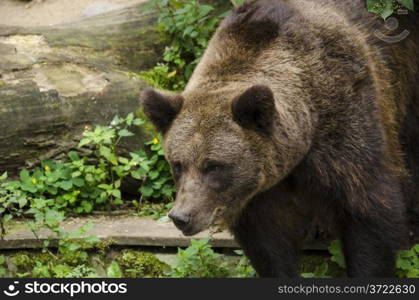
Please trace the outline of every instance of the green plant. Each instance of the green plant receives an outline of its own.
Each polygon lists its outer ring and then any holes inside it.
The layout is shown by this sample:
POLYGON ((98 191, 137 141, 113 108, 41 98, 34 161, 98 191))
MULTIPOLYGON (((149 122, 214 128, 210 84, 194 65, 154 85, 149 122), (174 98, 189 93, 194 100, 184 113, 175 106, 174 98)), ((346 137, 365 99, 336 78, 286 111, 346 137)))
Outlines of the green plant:
POLYGON ((403 278, 419 278, 419 244, 415 244, 411 249, 407 250, 403 250, 399 251, 397 256, 396 263, 396 276, 403 278))
POLYGON ((340 267, 344 269, 346 268, 345 260, 342 249, 341 242, 338 240, 333 240, 328 248, 328 250, 331 255, 330 261, 334 262, 340 267))
POLYGON ((75 278, 98 277, 98 275, 94 269, 90 266, 87 259, 80 261, 69 263, 68 258, 58 252, 55 256, 48 253, 30 253, 25 252, 21 253, 16 253, 10 256, 10 259, 17 270, 12 275, 19 277, 29 277, 52 278, 75 278))
POLYGON ((6 271, 6 266, 5 268, 6 260, 4 255, 0 255, 0 278, 1 278, 5 277, 7 272, 6 271))
POLYGON ((236 275, 235 273, 234 277, 239 278, 252 278, 257 277, 256 271, 253 268, 250 263, 250 260, 245 256, 244 255, 243 250, 235 250, 234 252, 238 255, 242 256, 240 260, 235 269, 236 275))
MULTIPOLYGON (((395 275, 401 278, 419 278, 419 244, 415 244, 411 249, 407 250, 402 250, 398 252, 396 259, 396 270, 395 275)), ((336 263, 342 268, 345 269, 346 267, 340 241, 336 240, 330 244, 329 249, 331 256, 330 260, 336 263)))
POLYGON ((119 265, 116 261, 112 261, 108 267, 107 270, 107 277, 110 278, 123 278, 123 274, 119 265))
POLYGON ((166 202, 168 203, 162 202, 158 203, 148 202, 144 202, 139 207, 138 215, 141 216, 149 216, 155 220, 158 220, 162 222, 168 221, 168 219, 167 215, 169 211, 173 206, 175 202, 166 202))
POLYGON ((390 16, 396 11, 401 8, 405 8, 413 11, 419 7, 419 1, 415 0, 367 0, 367 7, 369 12, 375 13, 379 15, 384 19, 386 19, 390 16))
POLYGON ((175 189, 169 166, 164 157, 160 135, 145 144, 148 150, 132 152, 128 156, 119 154, 118 146, 122 138, 134 135, 128 127, 143 125, 145 121, 131 113, 125 118, 115 117, 109 126, 97 126, 93 129, 87 129, 83 134, 84 138, 79 142, 79 148, 90 156, 80 157, 75 151, 69 152, 67 161, 43 161, 40 167, 30 171, 25 169, 20 171, 19 180, 7 181, 7 172, 0 177, 0 213, 2 228, 13 217, 34 217, 35 221, 30 224, 32 228, 45 226, 51 229, 57 223, 61 222, 67 212, 80 213, 90 213, 93 209, 100 210, 109 209, 113 206, 123 204, 120 187, 123 180, 127 177, 131 177, 141 181, 141 186, 139 190, 141 194, 140 202, 133 203, 140 206, 142 199, 162 199, 167 202, 172 200, 175 189))
MULTIPOLYGON (((125 118, 115 117, 109 126, 99 126, 85 131, 79 145, 80 150, 89 155, 81 157, 75 151, 68 153, 66 161, 43 161, 40 167, 33 170, 21 169, 18 180, 7 181, 7 172, 0 175, 0 215, 3 235, 6 223, 14 217, 26 218, 30 229, 36 238, 40 229, 46 228, 53 232, 51 238, 58 239, 58 249, 55 254, 48 248, 50 244, 49 240, 45 241, 43 251, 49 256, 48 260, 35 262, 17 274, 21 277, 29 276, 42 277, 59 277, 96 276, 95 272, 88 265, 88 254, 85 250, 93 247, 99 240, 94 236, 86 236, 92 225, 88 223, 74 232, 65 232, 59 227, 68 212, 79 213, 89 213, 94 209, 106 209, 123 203, 120 187, 123 180, 129 176, 141 181, 140 193, 142 193, 140 201, 135 203, 140 207, 143 199, 164 199, 160 214, 166 213, 170 206, 175 189, 168 164, 165 160, 159 136, 146 143, 148 149, 130 153, 129 156, 120 154, 118 146, 122 138, 134 135, 128 128, 141 125, 146 122, 132 113, 125 118)), ((159 213, 154 209, 155 216, 159 213)))
POLYGON ((303 273, 302 272, 301 277, 306 278, 330 278, 330 276, 328 274, 328 270, 329 266, 327 262, 323 262, 322 264, 316 267, 316 269, 312 272, 307 273, 303 273))
POLYGON ((176 264, 168 276, 178 278, 219 278, 228 277, 229 273, 226 263, 222 262, 220 255, 214 252, 209 244, 209 238, 198 240, 192 240, 190 246, 184 250, 178 249, 176 264))
POLYGON ((207 5, 203 5, 197 0, 151 0, 147 10, 157 12, 159 16, 157 28, 168 42, 163 55, 163 62, 159 64, 151 70, 140 73, 140 77, 153 86, 158 88, 177 91, 183 89, 204 52, 205 49, 222 16, 218 16, 214 15, 214 7, 207 5))
POLYGON ((139 151, 134 154, 139 156, 138 157, 142 164, 141 168, 140 168, 135 171, 131 172, 132 176, 137 179, 141 179, 142 183, 139 191, 141 195, 140 203, 134 202, 134 204, 141 204, 141 200, 150 198, 168 200, 173 200, 173 196, 176 192, 169 164, 165 160, 163 148, 161 143, 162 139, 160 135, 159 135, 145 144, 150 148, 151 156, 148 156, 144 150, 139 151))
POLYGON ((231 2, 234 6, 238 6, 246 2, 246 0, 231 0, 231 2))

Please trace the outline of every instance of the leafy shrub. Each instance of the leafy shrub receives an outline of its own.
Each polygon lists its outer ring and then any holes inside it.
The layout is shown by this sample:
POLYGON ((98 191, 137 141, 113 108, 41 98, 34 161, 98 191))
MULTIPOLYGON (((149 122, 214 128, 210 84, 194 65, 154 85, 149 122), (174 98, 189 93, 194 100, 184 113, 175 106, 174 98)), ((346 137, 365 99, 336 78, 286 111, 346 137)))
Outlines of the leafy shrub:
POLYGON ((139 210, 138 215, 141 216, 148 216, 155 220, 158 220, 162 222, 164 221, 168 221, 168 217, 167 215, 169 211, 173 206, 175 202, 166 202, 168 203, 162 202, 158 203, 148 202, 144 202, 140 205, 139 206, 139 210))
POLYGON ((235 269, 236 274, 234 274, 234 277, 239 278, 252 278, 257 277, 257 276, 256 272, 252 266, 251 267, 250 261, 244 254, 243 250, 235 250, 234 252, 238 255, 242 256, 240 260, 235 269))
POLYGON ((79 145, 80 150, 89 156, 80 157, 75 151, 68 153, 66 161, 43 161, 40 167, 33 170, 21 170, 18 181, 7 181, 7 172, 0 176, 0 221, 3 235, 5 224, 14 217, 29 218, 27 222, 35 237, 41 228, 46 228, 53 232, 50 238, 58 238, 58 249, 55 255, 49 248, 49 240, 45 241, 43 250, 50 259, 25 264, 25 269, 16 274, 21 277, 31 276, 38 277, 89 277, 97 275, 88 264, 88 253, 84 250, 94 247, 99 240, 94 236, 86 236, 92 225, 88 224, 79 228, 76 232, 65 232, 59 227, 68 212, 77 213, 89 213, 95 209, 107 209, 123 203, 120 187, 123 179, 129 176, 142 182, 139 190, 141 194, 140 205, 142 199, 148 200, 156 198, 165 200, 160 213, 166 213, 175 190, 168 163, 165 161, 159 135, 145 144, 148 149, 129 153, 129 156, 119 154, 118 146, 122 138, 134 135, 128 128, 143 125, 145 121, 131 114, 124 118, 115 117, 109 126, 99 126, 85 131, 79 145))
MULTIPOLYGON (((398 252, 396 259, 396 268, 395 275, 401 278, 419 278, 419 244, 415 244, 411 249, 407 250, 402 250, 398 252)), ((341 268, 345 269, 346 267, 345 263, 344 256, 341 249, 340 241, 336 240, 331 243, 329 247, 329 251, 331 255, 331 261, 337 263, 341 268)))
POLYGON ((204 52, 204 51, 222 16, 214 15, 214 8, 209 5, 203 5, 197 0, 151 0, 147 10, 157 12, 159 16, 157 28, 162 34, 168 42, 163 55, 163 62, 159 64, 151 70, 140 73, 140 77, 153 86, 162 89, 177 91, 183 89, 204 52))
POLYGON ((142 199, 154 199, 152 198, 171 200, 175 192, 174 185, 168 164, 165 160, 160 137, 156 137, 151 141, 146 143, 149 151, 142 150, 130 153, 128 158, 118 154, 118 146, 122 138, 134 135, 128 130, 130 126, 144 124, 144 120, 136 117, 131 113, 125 118, 115 117, 110 126, 97 126, 91 130, 87 130, 83 133, 84 137, 79 144, 79 148, 85 152, 92 154, 88 157, 81 157, 75 152, 68 153, 68 161, 62 162, 49 160, 42 162, 41 167, 31 171, 24 169, 20 171, 19 180, 13 181, 7 181, 7 172, 0 177, 0 215, 3 224, 10 220, 13 216, 17 217, 34 216, 36 223, 51 229, 64 219, 66 212, 83 213, 89 213, 96 209, 104 210, 123 203, 120 187, 123 179, 129 176, 141 181, 141 186, 139 190, 142 199))
POLYGON ((419 244, 417 244, 408 250, 403 250, 398 253, 396 261, 396 269, 397 267, 396 274, 397 276, 403 278, 419 278, 419 244))
POLYGON ((334 262, 340 267, 344 269, 346 268, 345 258, 344 257, 342 249, 341 242, 338 240, 333 240, 328 248, 328 249, 331 256, 330 260, 333 262, 334 262))
POLYGON ((16 253, 10 256, 10 260, 16 269, 16 273, 12 275, 17 277, 44 278, 75 278, 98 277, 98 275, 94 269, 90 266, 88 261, 80 262, 76 265, 67 263, 65 259, 60 256, 62 255, 53 256, 47 253, 40 254, 27 253, 23 252, 21 253, 16 253))
POLYGON ((141 199, 151 199, 149 198, 168 200, 172 200, 176 191, 169 165, 165 159, 161 143, 162 137, 159 135, 152 140, 146 143, 150 150, 152 156, 148 156, 146 152, 143 150, 135 152, 144 163, 143 168, 138 169, 132 173, 131 173, 134 178, 142 180, 142 183, 139 191, 141 195, 141 199))
POLYGON ((209 244, 208 245, 209 238, 198 240, 192 240, 190 246, 184 250, 178 249, 176 265, 168 276, 175 278, 219 278, 228 277, 229 273, 226 263, 222 262, 220 255, 214 252, 209 244))

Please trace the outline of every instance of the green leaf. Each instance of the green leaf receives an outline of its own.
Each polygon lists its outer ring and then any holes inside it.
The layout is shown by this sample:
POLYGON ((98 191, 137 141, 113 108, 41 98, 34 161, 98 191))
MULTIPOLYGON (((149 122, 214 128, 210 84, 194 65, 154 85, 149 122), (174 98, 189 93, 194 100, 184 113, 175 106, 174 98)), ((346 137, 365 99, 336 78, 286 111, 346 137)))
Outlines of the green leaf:
POLYGON ((117 190, 121 185, 121 180, 116 180, 114 184, 114 186, 117 190))
POLYGON ((3 215, 2 218, 3 218, 2 221, 4 223, 6 223, 10 221, 13 217, 11 214, 5 214, 7 215, 3 215))
POLYGON ((114 165, 116 165, 118 164, 117 159, 114 153, 112 153, 111 149, 105 146, 101 146, 99 150, 100 153, 103 157, 114 165))
POLYGON ((339 240, 334 240, 330 245, 328 248, 329 251, 332 256, 330 260, 338 264, 341 268, 346 268, 345 261, 342 250, 341 249, 341 245, 339 240))
POLYGON ((76 152, 75 151, 71 151, 68 153, 68 157, 72 160, 70 161, 79 161, 80 159, 80 158, 76 152))
POLYGON ((18 201, 19 207, 21 208, 25 207, 28 202, 29 201, 25 198, 19 198, 18 201))
POLYGON ((33 182, 29 182, 27 183, 22 183, 21 188, 23 189, 21 190, 27 191, 31 193, 36 193, 37 191, 37 186, 33 184, 31 183, 33 182))
POLYGON ((129 162, 130 161, 126 158, 124 157, 120 157, 119 156, 118 161, 123 164, 128 164, 129 162))
POLYGON ((98 187, 104 190, 112 190, 113 188, 111 185, 107 184, 102 184, 98 185, 98 187))
POLYGON ((81 245, 77 243, 70 243, 68 247, 68 251, 75 251, 79 249, 80 247, 81 249, 81 245))
POLYGON ((136 118, 135 120, 134 118, 133 125, 137 126, 141 126, 141 125, 145 124, 145 120, 138 118, 136 118))
POLYGON ((74 185, 78 187, 83 187, 85 185, 85 181, 81 178, 75 178, 72 180, 74 185))
POLYGON ((64 181, 59 184, 59 185, 63 190, 68 191, 73 187, 73 181, 64 181))
POLYGON ((116 261, 112 261, 110 265, 108 266, 107 271, 107 277, 110 278, 122 278, 123 276, 122 272, 119 265, 116 261))
POLYGON ((414 2, 414 0, 398 0, 398 2, 402 4, 405 7, 412 11, 414 11, 415 7, 414 2))
POLYGON ((91 202, 84 200, 81 202, 81 206, 83 207, 84 212, 88 213, 92 212, 93 208, 93 204, 91 202))
POLYGON ((80 141, 78 145, 78 148, 81 148, 91 143, 91 139, 89 138, 84 138, 81 140, 80 141))
POLYGON ((135 134, 126 129, 123 129, 119 131, 118 134, 118 135, 122 137, 127 137, 132 136, 135 134))
POLYGON ((22 170, 21 170, 19 175, 20 179, 23 183, 31 183, 31 178, 28 170, 24 169, 22 170))
POLYGON ((70 175, 74 178, 79 177, 82 173, 80 171, 76 171, 74 172, 70 175))
POLYGON ((140 189, 140 193, 145 197, 149 197, 153 194, 153 190, 154 191, 152 187, 146 186, 142 186, 140 189))
POLYGON ((8 175, 7 171, 3 173, 0 177, 0 182, 5 181, 7 179, 8 175))
POLYGON ((64 213, 53 210, 48 210, 45 214, 45 223, 50 226, 52 227, 56 226, 61 222, 64 220, 64 213))
POLYGON ((136 179, 140 180, 145 174, 145 172, 141 173, 139 169, 138 170, 132 171, 130 172, 132 173, 130 173, 133 178, 136 179))
POLYGON ((129 113, 126 118, 126 121, 127 125, 131 126, 134 119, 134 113, 129 113))
POLYGON ((112 190, 112 195, 115 197, 119 199, 121 198, 121 191, 117 189, 113 189, 115 190, 112 190))

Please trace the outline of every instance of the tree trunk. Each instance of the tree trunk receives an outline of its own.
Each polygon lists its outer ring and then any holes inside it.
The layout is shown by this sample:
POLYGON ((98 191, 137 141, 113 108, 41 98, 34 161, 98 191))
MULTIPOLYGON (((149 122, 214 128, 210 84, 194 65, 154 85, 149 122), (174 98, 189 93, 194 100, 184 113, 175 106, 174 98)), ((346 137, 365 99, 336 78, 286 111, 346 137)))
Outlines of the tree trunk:
MULTIPOLYGON (((46 27, 25 28, 0 26, 0 172, 7 171, 14 175, 21 166, 31 166, 43 159, 54 157, 75 148, 85 127, 97 124, 106 124, 116 115, 123 116, 139 108, 139 93, 145 87, 144 83, 128 75, 129 72, 136 72, 150 68, 159 61, 163 46, 159 35, 154 28, 155 16, 142 13, 138 7, 132 7, 85 19, 75 23, 46 27)), ((140 148, 144 134, 133 138, 126 145, 130 148, 140 148)))
MULTIPOLYGON (((59 25, 38 27, 10 27, 0 25, 0 172, 7 171, 11 174, 16 174, 19 168, 32 166, 41 160, 54 157, 75 148, 85 127, 97 124, 107 124, 116 115, 123 116, 139 108, 139 94, 146 84, 130 76, 128 72, 137 72, 151 68, 161 59, 164 43, 161 36, 155 29, 156 16, 143 11, 140 5, 113 11, 78 21, 59 25)), ((141 132, 134 137, 129 139, 125 145, 127 149, 139 149, 143 143, 144 136, 141 132)), ((230 7, 229 1, 219 0, 205 0, 221 12, 230 7)))

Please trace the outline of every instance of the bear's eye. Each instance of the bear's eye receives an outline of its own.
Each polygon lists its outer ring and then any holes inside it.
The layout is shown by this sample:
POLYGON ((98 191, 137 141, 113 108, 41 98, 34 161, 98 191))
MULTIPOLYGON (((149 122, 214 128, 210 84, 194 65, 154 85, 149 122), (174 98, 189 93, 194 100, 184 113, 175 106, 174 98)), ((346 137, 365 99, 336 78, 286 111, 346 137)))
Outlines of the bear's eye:
POLYGON ((224 169, 225 165, 222 163, 214 161, 209 161, 204 165, 203 172, 204 174, 215 173, 219 172, 224 169))
POLYGON ((182 171, 182 164, 180 162, 176 161, 177 162, 172 162, 171 165, 172 170, 174 178, 177 179, 179 178, 182 171))

